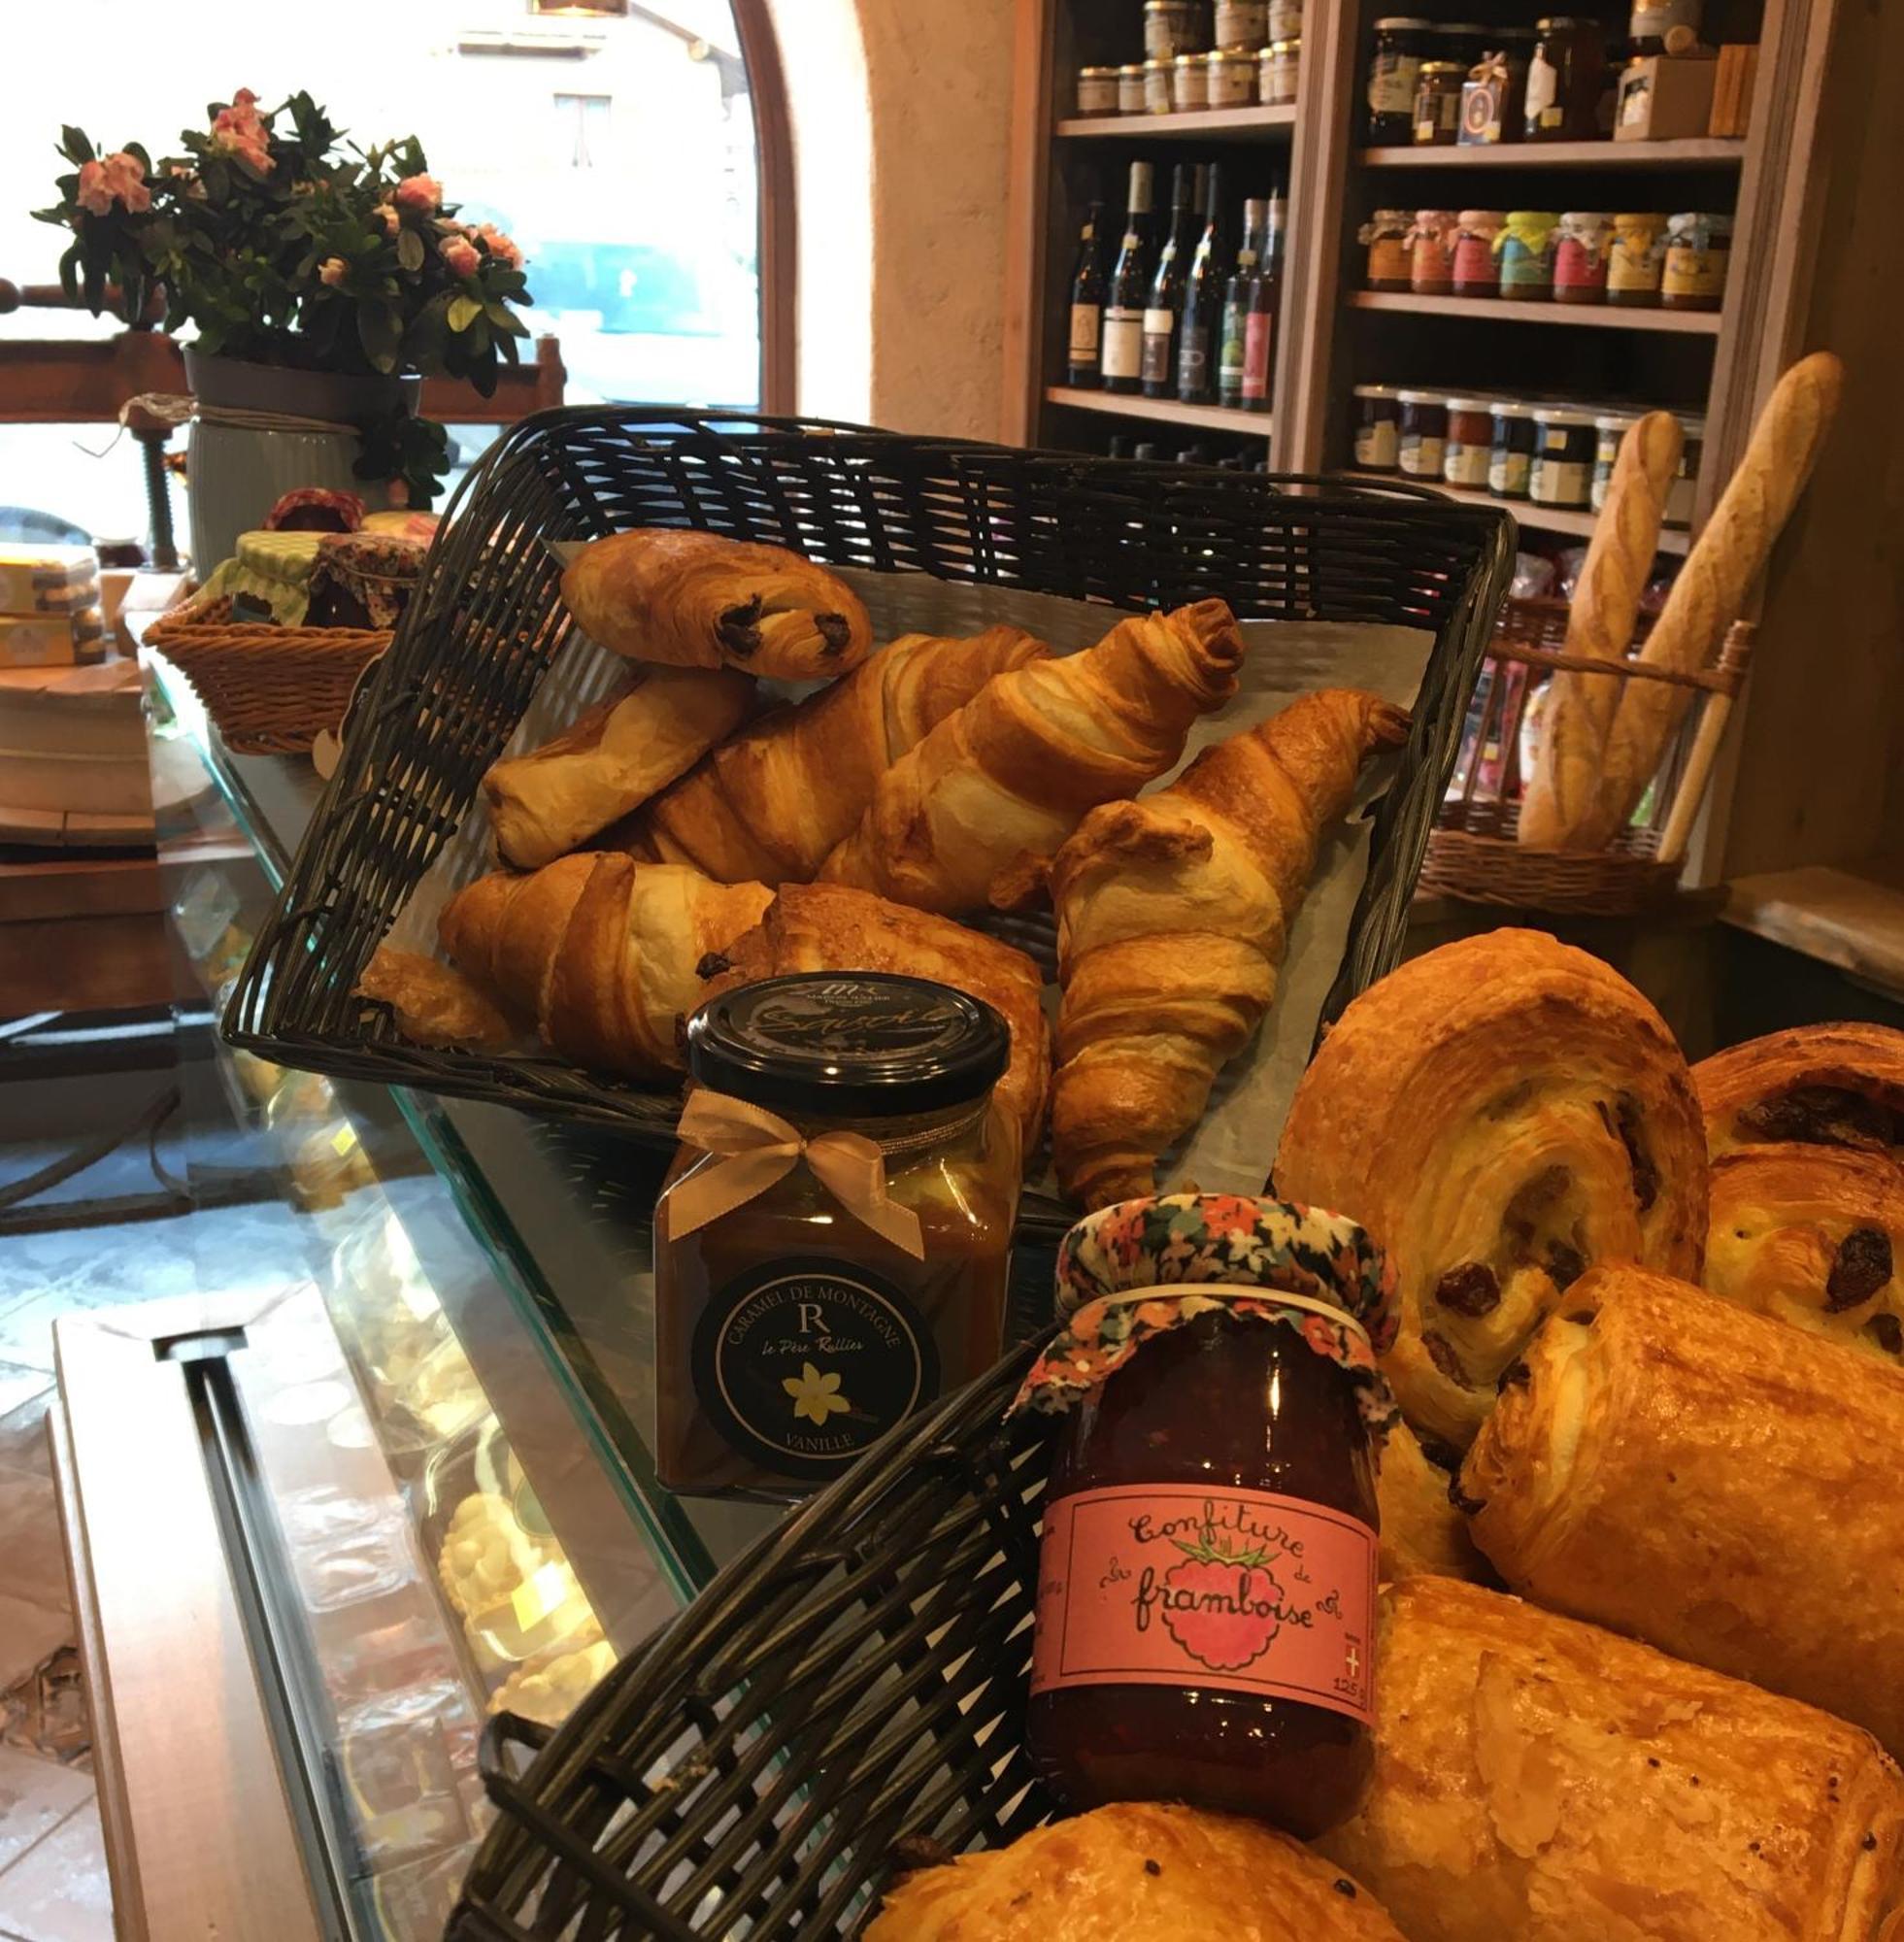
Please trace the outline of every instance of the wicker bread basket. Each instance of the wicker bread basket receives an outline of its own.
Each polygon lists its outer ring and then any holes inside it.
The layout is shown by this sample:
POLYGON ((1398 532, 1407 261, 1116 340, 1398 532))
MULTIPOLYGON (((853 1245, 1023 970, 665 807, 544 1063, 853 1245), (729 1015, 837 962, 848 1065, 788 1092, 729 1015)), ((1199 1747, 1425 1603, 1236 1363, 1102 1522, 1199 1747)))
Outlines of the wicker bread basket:
POLYGON ((318 732, 338 727, 363 671, 390 645, 391 630, 300 627, 162 619, 146 630, 145 643, 166 656, 192 684, 228 749, 245 754, 309 753, 318 732))

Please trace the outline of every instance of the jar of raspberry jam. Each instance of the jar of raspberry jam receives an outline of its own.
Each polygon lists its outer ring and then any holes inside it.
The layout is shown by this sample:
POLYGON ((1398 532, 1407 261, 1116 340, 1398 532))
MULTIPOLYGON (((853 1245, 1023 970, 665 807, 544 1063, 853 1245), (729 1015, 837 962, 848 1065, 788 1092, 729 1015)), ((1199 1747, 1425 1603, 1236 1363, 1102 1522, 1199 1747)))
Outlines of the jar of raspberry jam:
POLYGON ((1067 1323, 1029 1374, 1017 1405, 1062 1413, 1045 1508, 1026 1739, 1033 1765, 1070 1810, 1138 1798, 1254 1815, 1307 1838, 1353 1813, 1371 1773, 1378 1449, 1395 1410, 1375 1359, 1393 1335, 1393 1276, 1383 1255, 1351 1221, 1265 1199, 1183 1193, 1122 1202, 1073 1227, 1058 1255, 1058 1289, 1067 1323))

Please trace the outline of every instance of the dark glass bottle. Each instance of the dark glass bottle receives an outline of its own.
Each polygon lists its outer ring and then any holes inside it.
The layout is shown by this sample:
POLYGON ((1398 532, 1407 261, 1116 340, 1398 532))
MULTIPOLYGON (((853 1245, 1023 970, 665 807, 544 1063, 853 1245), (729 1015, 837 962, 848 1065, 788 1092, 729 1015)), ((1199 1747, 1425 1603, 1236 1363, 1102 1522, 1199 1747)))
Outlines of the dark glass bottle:
POLYGON ((1141 160, 1131 165, 1125 226, 1106 294, 1100 350, 1102 388, 1113 393, 1135 394, 1141 390, 1144 312, 1154 265, 1151 231, 1153 201, 1153 166, 1141 160))
POLYGON ((1245 410, 1265 413, 1272 409, 1274 339, 1280 306, 1286 203, 1280 188, 1267 199, 1261 257, 1251 290, 1244 324, 1245 336, 1241 402, 1245 410))
POLYGON ((1100 336, 1107 286, 1104 204, 1091 201, 1082 232, 1071 290, 1067 382, 1074 387, 1096 387, 1100 382, 1100 336))
POLYGON ((1145 313, 1140 377, 1146 397, 1168 398, 1173 386, 1178 323, 1187 276, 1193 229, 1205 173, 1204 165, 1197 165, 1194 176, 1180 163, 1173 172, 1170 224, 1159 254, 1145 313))
POLYGON ((1206 196, 1204 225, 1186 284, 1179 336, 1176 395, 1184 402, 1216 403, 1225 279, 1220 223, 1221 164, 1210 165, 1206 196))
POLYGON ((1245 201, 1243 244, 1225 289, 1219 373, 1219 400, 1224 407, 1241 408, 1244 404, 1247 325, 1268 225, 1268 201, 1254 198, 1245 201))

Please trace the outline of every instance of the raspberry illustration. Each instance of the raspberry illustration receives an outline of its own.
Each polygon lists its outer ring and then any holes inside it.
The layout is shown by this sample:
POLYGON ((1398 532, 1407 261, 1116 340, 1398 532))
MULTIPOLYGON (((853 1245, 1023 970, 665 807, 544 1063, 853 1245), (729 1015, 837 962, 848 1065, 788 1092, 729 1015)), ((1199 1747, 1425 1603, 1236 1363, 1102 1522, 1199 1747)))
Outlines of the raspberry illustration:
POLYGON ((1164 1625, 1188 1657, 1215 1670, 1235 1671, 1249 1665, 1267 1652, 1281 1629, 1285 1590, 1266 1566, 1262 1548, 1228 1551, 1207 1523, 1199 1541, 1172 1540, 1186 1557, 1162 1577, 1160 1601, 1164 1625))

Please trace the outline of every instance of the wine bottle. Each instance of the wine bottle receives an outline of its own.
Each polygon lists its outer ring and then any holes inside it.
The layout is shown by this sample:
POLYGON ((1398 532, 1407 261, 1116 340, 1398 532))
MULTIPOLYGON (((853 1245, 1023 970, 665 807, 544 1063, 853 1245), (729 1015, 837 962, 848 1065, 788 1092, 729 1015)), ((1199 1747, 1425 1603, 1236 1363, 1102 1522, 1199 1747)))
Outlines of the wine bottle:
POLYGON ((1111 274, 1102 321, 1100 358, 1103 389, 1132 395, 1141 389, 1144 309, 1153 270, 1151 232, 1153 187, 1153 166, 1141 160, 1131 164, 1126 220, 1119 253, 1111 274))
POLYGON ((1186 284, 1179 334, 1177 395, 1183 402, 1216 403, 1224 290, 1224 267, 1220 228, 1221 163, 1210 165, 1206 191, 1204 226, 1186 284))
POLYGON ((1194 180, 1181 163, 1173 172, 1170 225, 1159 255, 1145 313, 1141 357, 1142 390, 1147 397, 1165 398, 1171 394, 1174 369, 1177 326, 1185 288, 1192 226, 1198 203, 1192 198, 1206 174, 1205 165, 1197 165, 1194 180))
POLYGON ((1107 282, 1104 241, 1104 203, 1091 201, 1082 231, 1072 285, 1067 380, 1075 387, 1096 387, 1100 381, 1100 335, 1107 282))
POLYGON ((1268 200, 1253 198, 1245 201, 1243 244, 1238 253, 1236 267, 1227 284, 1224 298, 1219 377, 1219 402, 1226 407, 1243 407, 1247 342, 1247 325, 1268 221, 1268 200))
POLYGON ((1273 343, 1280 303, 1286 203, 1279 187, 1268 197, 1259 266, 1252 287, 1245 322, 1244 363, 1240 401, 1246 410, 1265 413, 1271 410, 1273 343))

